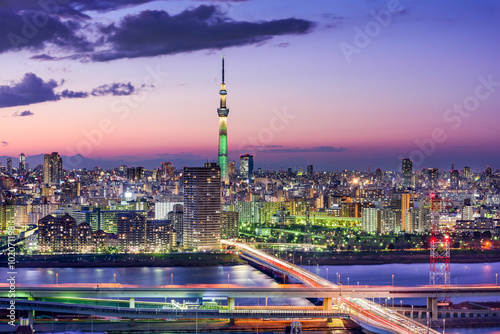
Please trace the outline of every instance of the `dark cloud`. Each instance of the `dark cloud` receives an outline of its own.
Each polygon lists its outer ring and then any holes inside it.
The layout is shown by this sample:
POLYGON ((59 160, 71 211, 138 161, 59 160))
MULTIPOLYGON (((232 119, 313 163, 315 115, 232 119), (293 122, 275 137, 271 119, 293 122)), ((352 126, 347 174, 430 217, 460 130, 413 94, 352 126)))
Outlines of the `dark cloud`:
POLYGON ((48 55, 46 54, 39 54, 41 55, 36 55, 29 58, 31 59, 43 61, 47 61, 54 60, 57 58, 48 55))
MULTIPOLYGON (((74 91, 66 89, 59 93, 55 91, 59 84, 53 80, 45 81, 39 77, 32 73, 26 73, 22 80, 9 86, 7 85, 0 86, 0 108, 26 105, 49 101, 56 101, 63 98, 71 99, 72 98, 85 98, 91 96, 104 96, 109 95, 116 96, 131 95, 144 87, 135 88, 131 83, 114 83, 102 85, 93 89, 89 92, 81 91, 74 91)), ((34 115, 29 111, 15 112, 12 116, 21 117, 34 115)))
POLYGON ((221 49, 227 47, 261 43, 277 35, 298 34, 307 33, 313 26, 313 22, 292 18, 263 22, 248 22, 231 20, 213 6, 202 5, 196 8, 184 11, 176 15, 171 16, 167 12, 159 10, 152 10, 144 11, 137 15, 129 15, 122 19, 119 23, 101 27, 101 31, 106 37, 105 39, 110 48, 108 51, 94 53, 89 57, 94 61, 107 61, 122 58, 129 58, 153 56, 186 52, 204 49, 221 49))
POLYGON ((319 147, 305 148, 300 148, 296 147, 292 148, 287 148, 283 147, 277 148, 267 148, 258 150, 259 152, 268 153, 329 153, 344 152, 348 149, 344 147, 324 146, 317 146, 319 147))
POLYGON ((1 142, 3 147, 7 146, 8 144, 8 142, 4 141, 1 142))
POLYGON ((105 12, 127 7, 139 5, 151 2, 152 0, 76 0, 72 0, 69 5, 80 11, 94 11, 105 12))
POLYGON ((68 89, 64 90, 58 95, 62 98, 84 98, 88 97, 88 93, 86 92, 76 91, 66 90, 68 89))
POLYGON ((24 110, 26 111, 19 112, 15 112, 12 116, 16 117, 20 117, 33 116, 34 114, 34 113, 28 110, 24 110))
POLYGON ((23 0, 0 0, 0 9, 7 9, 13 12, 19 12, 28 10, 36 12, 42 12, 51 15, 56 15, 64 17, 68 17, 91 18, 82 12, 91 11, 106 12, 137 5, 148 3, 155 0, 82 0, 60 1, 45 1, 23 0))
POLYGON ((32 73, 26 73, 22 80, 10 86, 4 85, 0 87, 0 108, 25 105, 42 102, 58 100, 58 97, 53 90, 57 87, 57 84, 53 79, 46 82, 32 73))
POLYGON ((0 36, 0 53, 13 50, 27 49, 32 50, 39 50, 49 45, 60 47, 69 50, 84 52, 91 51, 91 45, 82 37, 75 34, 81 27, 80 23, 74 20, 61 20, 58 16, 48 15, 43 11, 24 10, 17 13, 4 9, 0 9, 0 30, 2 33, 0 36))
POLYGON ((135 92, 135 88, 130 82, 126 84, 124 83, 115 83, 99 86, 100 87, 94 89, 91 94, 95 96, 111 95, 116 96, 121 96, 130 95, 135 92))

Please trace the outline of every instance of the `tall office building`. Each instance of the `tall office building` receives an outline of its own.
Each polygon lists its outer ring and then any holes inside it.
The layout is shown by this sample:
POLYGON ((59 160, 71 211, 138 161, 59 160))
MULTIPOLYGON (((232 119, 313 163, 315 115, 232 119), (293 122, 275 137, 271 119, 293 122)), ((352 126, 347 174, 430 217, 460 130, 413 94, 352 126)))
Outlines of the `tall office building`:
POLYGON ((184 167, 183 173, 184 193, 183 240, 184 246, 191 249, 203 250, 208 249, 219 249, 220 245, 221 231, 221 169, 216 163, 206 163, 204 167, 184 167))
POLYGON ((220 107, 217 109, 219 118, 219 135, 218 158, 218 164, 220 168, 220 177, 222 182, 229 184, 228 157, 227 129, 227 118, 229 110, 226 106, 226 97, 227 93, 224 80, 224 55, 222 58, 222 79, 221 88, 219 92, 220 98, 220 107))
POLYGON ((390 205, 391 209, 396 215, 396 227, 397 231, 407 231, 408 222, 410 218, 409 212, 410 208, 413 208, 413 198, 412 194, 408 193, 391 193, 390 205))
POLYGON ((230 176, 234 176, 236 173, 236 167, 235 162, 236 161, 233 160, 229 161, 228 166, 228 173, 230 176))
POLYGON ((412 162, 410 159, 404 158, 402 161, 402 170, 403 186, 406 187, 412 187, 412 178, 413 174, 412 167, 412 162))
POLYGON ((307 168, 307 174, 308 176, 312 176, 314 173, 313 165, 308 165, 307 168))
POLYGON ((63 163, 61 158, 56 151, 51 154, 44 154, 44 183, 50 185, 59 184, 63 177, 63 163))
POLYGON ((467 166, 466 165, 463 169, 463 175, 465 179, 469 180, 471 177, 471 168, 467 166))
POLYGON ((117 226, 118 248, 119 252, 124 253, 136 253, 144 251, 147 245, 146 217, 135 212, 131 211, 132 212, 122 213, 118 214, 117 226))
POLYGON ((12 158, 7 158, 7 171, 10 175, 12 172, 12 158))
POLYGON ((161 165, 161 178, 164 179, 171 179, 174 175, 175 169, 172 163, 173 162, 162 162, 161 165))
POLYGON ((253 176, 254 163, 253 160, 253 155, 247 154, 240 156, 240 176, 245 179, 247 179, 250 183, 253 176))
POLYGON ((458 189, 459 187, 459 174, 458 170, 452 170, 450 176, 450 188, 453 189, 458 189))
POLYGON ((235 211, 226 211, 221 213, 221 237, 224 239, 229 239, 238 238, 238 233, 239 213, 235 211))
POLYGON ((438 186, 439 170, 438 168, 429 168, 428 171, 428 178, 429 186, 432 187, 436 187, 438 186))
POLYGON ((470 221, 474 220, 474 215, 473 217, 474 210, 473 212, 473 207, 469 205, 466 205, 462 207, 462 220, 466 221, 470 221))
POLYGON ((20 174, 24 174, 26 169, 26 165, 24 152, 20 154, 19 163, 19 169, 18 173, 20 174))
POLYGON ((375 208, 364 208, 362 211, 362 218, 361 220, 362 230, 369 233, 376 233, 381 231, 381 213, 379 209, 375 208))

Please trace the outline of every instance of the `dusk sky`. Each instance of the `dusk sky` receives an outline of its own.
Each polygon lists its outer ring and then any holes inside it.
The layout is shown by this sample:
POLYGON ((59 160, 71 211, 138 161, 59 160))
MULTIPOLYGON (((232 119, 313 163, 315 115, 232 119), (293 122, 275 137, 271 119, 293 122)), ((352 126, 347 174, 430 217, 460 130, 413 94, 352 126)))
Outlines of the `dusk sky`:
POLYGON ((238 160, 239 154, 254 153, 256 168, 300 168, 312 163, 316 170, 327 170, 380 168, 400 171, 401 157, 413 158, 415 168, 436 167, 449 170, 452 162, 460 169, 465 165, 482 170, 488 165, 500 169, 500 2, 492 0, 460 1, 392 1, 378 0, 342 1, 254 0, 244 1, 54 0, 48 1, 0 0, 0 60, 2 71, 0 79, 0 162, 5 165, 5 156, 34 155, 56 151, 65 156, 80 154, 91 159, 138 161, 152 159, 171 161, 180 169, 179 161, 192 161, 193 165, 217 159, 219 90, 221 78, 221 56, 225 54, 227 91, 229 160, 238 160))

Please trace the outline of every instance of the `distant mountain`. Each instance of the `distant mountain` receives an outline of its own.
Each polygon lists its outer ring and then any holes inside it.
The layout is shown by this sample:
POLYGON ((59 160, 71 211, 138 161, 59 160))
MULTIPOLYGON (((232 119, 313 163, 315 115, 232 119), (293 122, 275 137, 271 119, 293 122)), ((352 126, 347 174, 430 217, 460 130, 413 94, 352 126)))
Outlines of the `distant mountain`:
MULTIPOLYGON (((129 159, 119 159, 115 160, 111 159, 95 159, 87 158, 79 154, 72 156, 62 156, 64 169, 83 169, 81 168, 92 169, 95 167, 100 167, 104 169, 112 169, 121 165, 134 166, 141 166, 150 169, 160 168, 161 162, 171 161, 178 170, 184 166, 202 166, 207 160, 198 156, 184 155, 177 155, 165 156, 165 158, 145 159, 140 159, 132 157, 129 159)), ((26 156, 26 161, 29 165, 30 169, 34 168, 38 165, 43 165, 43 154, 26 156)), ((14 169, 19 167, 19 156, 15 157, 11 157, 14 169)), ((0 156, 0 162, 2 166, 6 166, 6 162, 9 156, 0 156)))

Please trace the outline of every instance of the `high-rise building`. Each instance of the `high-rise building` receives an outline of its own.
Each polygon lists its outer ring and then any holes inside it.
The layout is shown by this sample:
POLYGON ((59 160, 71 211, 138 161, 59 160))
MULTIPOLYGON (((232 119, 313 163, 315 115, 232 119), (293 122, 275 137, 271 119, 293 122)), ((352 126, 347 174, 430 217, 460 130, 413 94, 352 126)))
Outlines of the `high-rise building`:
POLYGON ((391 209, 396 215, 396 229, 399 231, 406 231, 409 222, 408 222, 410 218, 409 211, 410 208, 413 208, 413 198, 412 194, 408 193, 392 193, 390 203, 391 209))
POLYGON ((177 243, 182 244, 183 244, 183 204, 175 204, 172 211, 168 213, 168 219, 173 225, 174 230, 176 234, 176 239, 177 243))
POLYGON ((19 163, 19 169, 18 173, 20 174, 24 174, 26 170, 26 165, 24 152, 20 154, 19 163))
POLYGON ((411 208, 406 215, 408 216, 407 223, 406 232, 408 233, 423 232, 430 231, 431 223, 431 214, 429 208, 411 208))
POLYGON ((406 187, 412 187, 412 181, 413 173, 412 166, 412 162, 410 159, 404 158, 402 161, 402 170, 403 186, 406 187))
POLYGON ((63 163, 61 158, 57 152, 53 152, 52 154, 44 154, 44 183, 50 185, 54 185, 60 183, 63 177, 63 163))
POLYGON ((430 168, 427 170, 428 174, 428 186, 432 187, 436 187, 438 185, 439 169, 437 168, 430 168))
POLYGON ((175 247, 176 240, 174 231, 173 226, 170 221, 166 220, 148 220, 146 224, 146 238, 145 251, 151 253, 163 253, 169 251, 174 245, 175 247))
POLYGON ((118 251, 124 253, 136 253, 144 251, 147 245, 146 217, 135 212, 131 211, 132 212, 122 213, 118 214, 117 230, 118 244, 118 251))
POLYGON ((313 165, 308 165, 307 168, 307 174, 308 176, 312 176, 314 174, 313 165))
POLYGON ((228 166, 228 173, 230 176, 234 176, 236 173, 236 165, 234 160, 230 160, 232 161, 229 161, 228 166))
POLYGON ((392 211, 393 210, 386 208, 388 209, 383 209, 381 212, 381 233, 392 233, 396 231, 396 222, 397 220, 396 213, 392 211))
POLYGON ((174 175, 175 168, 174 167, 172 163, 173 162, 162 162, 161 165, 161 178, 164 179, 171 179, 174 175))
POLYGON ((450 188, 453 189, 458 189, 459 187, 459 174, 458 170, 452 170, 450 176, 450 188))
POLYGON ((463 175, 465 179, 469 180, 471 176, 471 168, 467 166, 466 165, 463 169, 463 175))
POLYGON ((217 249, 220 247, 221 225, 221 169, 216 163, 206 163, 204 167, 184 167, 183 174, 184 189, 183 242, 184 246, 191 249, 203 250, 206 249, 217 249))
POLYGON ((381 212, 376 208, 364 208, 362 211, 362 217, 361 221, 362 225, 362 230, 369 233, 375 233, 380 232, 381 228, 381 212))
POLYGON ((471 221, 474 219, 473 214, 473 207, 469 205, 466 205, 462 207, 462 220, 467 221, 471 221))
POLYGON ((220 174, 221 182, 225 182, 223 183, 229 184, 228 156, 227 128, 227 118, 229 110, 226 106, 226 99, 227 93, 225 85, 224 74, 224 55, 222 58, 222 79, 221 88, 219 92, 220 98, 220 107, 217 109, 219 118, 219 135, 218 158, 218 164, 220 168, 220 174))
POLYGON ((154 209, 155 219, 158 220, 168 219, 168 214, 172 211, 173 211, 175 205, 181 204, 182 206, 182 202, 176 201, 163 201, 161 202, 156 202, 155 205, 154 209))
POLYGON ((224 239, 230 239, 237 238, 238 236, 238 228, 239 216, 238 212, 234 211, 224 211, 221 215, 221 238, 224 239))
POLYGON ((126 174, 127 176, 127 180, 134 182, 135 181, 139 181, 143 179, 144 177, 144 167, 129 167, 131 168, 127 168, 126 174))
POLYGON ((247 154, 240 156, 240 176, 244 179, 248 180, 248 182, 251 182, 253 174, 254 163, 253 159, 253 155, 247 154))
POLYGON ((7 171, 10 175, 12 172, 12 158, 7 158, 7 171))

